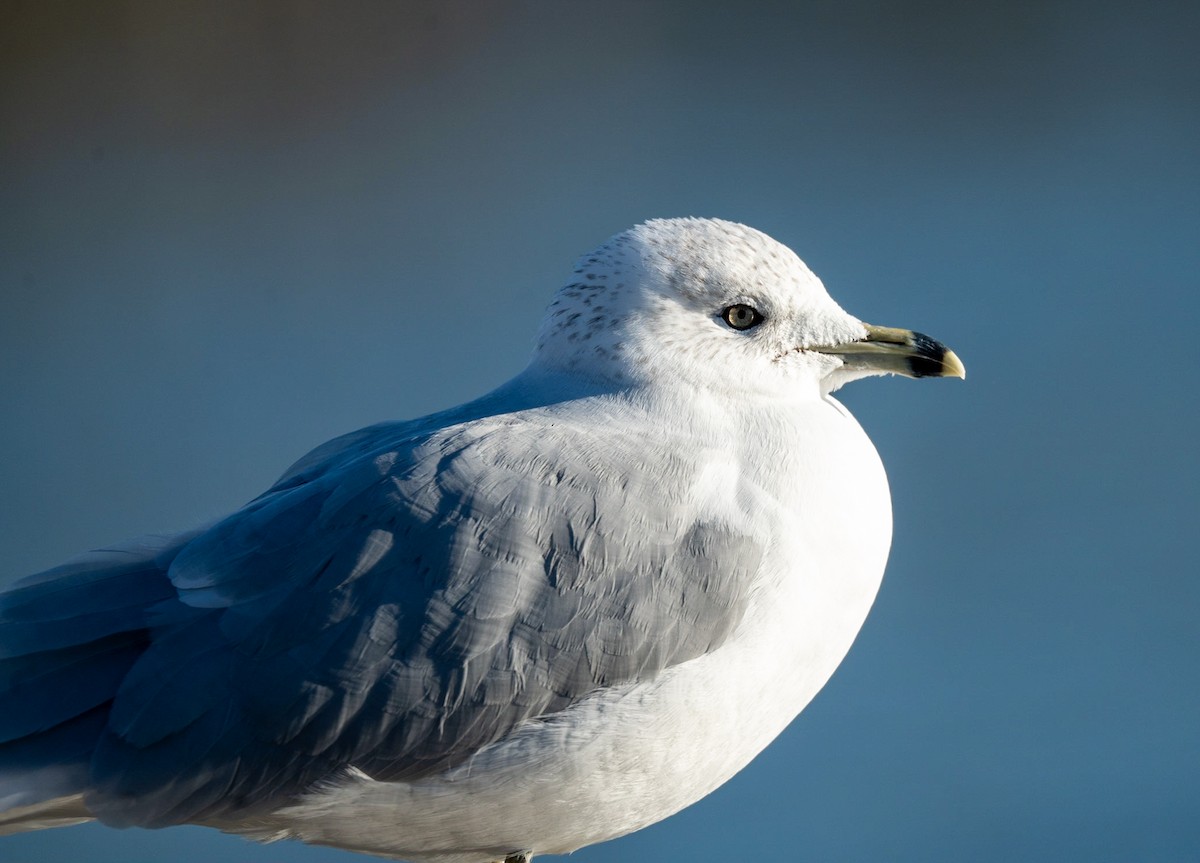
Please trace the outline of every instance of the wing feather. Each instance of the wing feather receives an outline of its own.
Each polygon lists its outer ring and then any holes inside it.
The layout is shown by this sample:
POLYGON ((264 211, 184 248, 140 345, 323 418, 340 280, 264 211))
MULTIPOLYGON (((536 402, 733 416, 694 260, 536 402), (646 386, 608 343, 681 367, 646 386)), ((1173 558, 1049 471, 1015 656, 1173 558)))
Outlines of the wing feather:
MULTIPOLYGON (((597 439, 592 431, 556 421, 549 410, 531 410, 437 429, 391 425, 351 436, 299 462, 274 489, 175 549, 155 579, 135 579, 150 605, 141 634, 148 642, 121 681, 91 763, 89 807, 110 824, 151 826, 217 819, 225 812, 265 808, 351 766, 383 780, 411 780, 448 768, 529 720, 562 710, 600 688, 642 680, 719 647, 740 620, 762 551, 754 540, 721 523, 701 520, 681 494, 694 470, 685 451, 627 430, 597 439), (654 477, 624 466, 642 464, 651 445, 661 454, 654 477), (174 594, 163 597, 164 570, 174 594)), ((96 698, 81 696, 80 713, 96 698)), ((88 581, 87 568, 70 576, 88 581)), ((118 602, 111 613, 129 615, 118 602)))

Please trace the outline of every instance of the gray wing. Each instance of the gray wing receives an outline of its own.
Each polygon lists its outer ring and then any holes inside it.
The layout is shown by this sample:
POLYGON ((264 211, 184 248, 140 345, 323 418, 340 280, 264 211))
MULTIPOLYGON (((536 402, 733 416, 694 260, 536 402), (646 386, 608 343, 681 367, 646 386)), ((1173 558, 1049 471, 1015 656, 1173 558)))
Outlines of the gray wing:
POLYGON ((601 687, 641 680, 718 647, 741 618, 760 551, 753 541, 720 524, 701 522, 666 495, 660 476, 688 477, 687 460, 642 436, 614 433, 599 439, 583 430, 519 415, 473 422, 381 448, 352 440, 350 462, 335 466, 325 457, 294 470, 271 492, 184 545, 167 570, 179 598, 157 606, 151 642, 121 683, 92 765, 92 809, 111 823, 152 826, 211 818, 268 804, 352 765, 379 779, 412 779, 443 770, 505 735, 523 721, 562 710, 601 687), (657 447, 654 476, 645 472, 647 446, 657 447))

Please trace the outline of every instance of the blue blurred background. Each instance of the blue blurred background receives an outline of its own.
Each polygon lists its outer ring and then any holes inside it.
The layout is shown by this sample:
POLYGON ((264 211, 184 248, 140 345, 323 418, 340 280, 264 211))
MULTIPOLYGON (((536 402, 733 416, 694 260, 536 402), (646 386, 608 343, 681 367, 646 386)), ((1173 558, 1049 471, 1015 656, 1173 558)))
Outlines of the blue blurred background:
MULTIPOLYGON (((841 393, 878 445, 892 479, 897 531, 887 580, 861 638, 831 683, 767 753, 707 800, 653 828, 575 855, 581 863, 654 860, 969 861, 1172 861, 1200 859, 1200 702, 1197 317, 1200 313, 1200 6, 1194 3, 999 2, 632 3, 133 3, 6 2, 1 26, 2 114, 0 197, 0 583, 124 536, 185 528, 239 506, 312 445, 368 422, 419 415, 482 393, 524 366, 542 309, 579 254, 643 218, 695 214, 746 221, 797 249, 847 309, 873 323, 916 327, 950 343, 970 369, 966 384, 874 379, 841 393)), ((198 828, 123 832, 88 826, 0 840, 4 862, 351 863, 357 855, 291 844, 260 846, 198 828)))

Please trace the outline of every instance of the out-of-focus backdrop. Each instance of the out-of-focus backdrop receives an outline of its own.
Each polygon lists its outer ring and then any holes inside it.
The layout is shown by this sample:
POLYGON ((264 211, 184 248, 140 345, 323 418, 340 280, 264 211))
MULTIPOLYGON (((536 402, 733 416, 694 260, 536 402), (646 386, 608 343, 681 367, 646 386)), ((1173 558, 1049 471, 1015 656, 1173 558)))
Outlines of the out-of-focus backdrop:
MULTIPOLYGON (((615 3, 9 2, 2 11, 0 151, 0 583, 125 536, 189 527, 240 505, 313 444, 375 420, 416 416, 484 392, 524 366, 543 307, 580 253, 650 216, 711 215, 748 222, 796 248, 848 310, 874 323, 915 327, 950 343, 970 369, 966 383, 874 379, 841 393, 875 440, 892 477, 897 536, 881 596, 848 660, 805 713, 750 767, 702 803, 646 831, 578 853, 579 862, 677 860, 931 861, 1200 860, 1200 608, 1197 318, 1200 314, 1200 7, 1193 3, 1015 2, 615 3)), ((352 863, 355 854, 289 844, 262 847, 198 828, 123 832, 91 825, 0 840, 6 863, 352 863)))

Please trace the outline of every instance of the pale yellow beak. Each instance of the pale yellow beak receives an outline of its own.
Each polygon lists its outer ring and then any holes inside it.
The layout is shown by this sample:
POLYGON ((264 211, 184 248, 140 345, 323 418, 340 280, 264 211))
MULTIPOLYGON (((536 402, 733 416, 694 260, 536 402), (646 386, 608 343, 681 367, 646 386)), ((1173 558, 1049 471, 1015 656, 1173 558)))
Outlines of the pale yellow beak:
POLYGON ((965 367, 954 352, 941 343, 921 333, 906 329, 881 327, 865 324, 867 336, 859 341, 811 349, 843 358, 847 370, 859 370, 877 373, 893 373, 915 378, 931 376, 965 378, 965 367))

